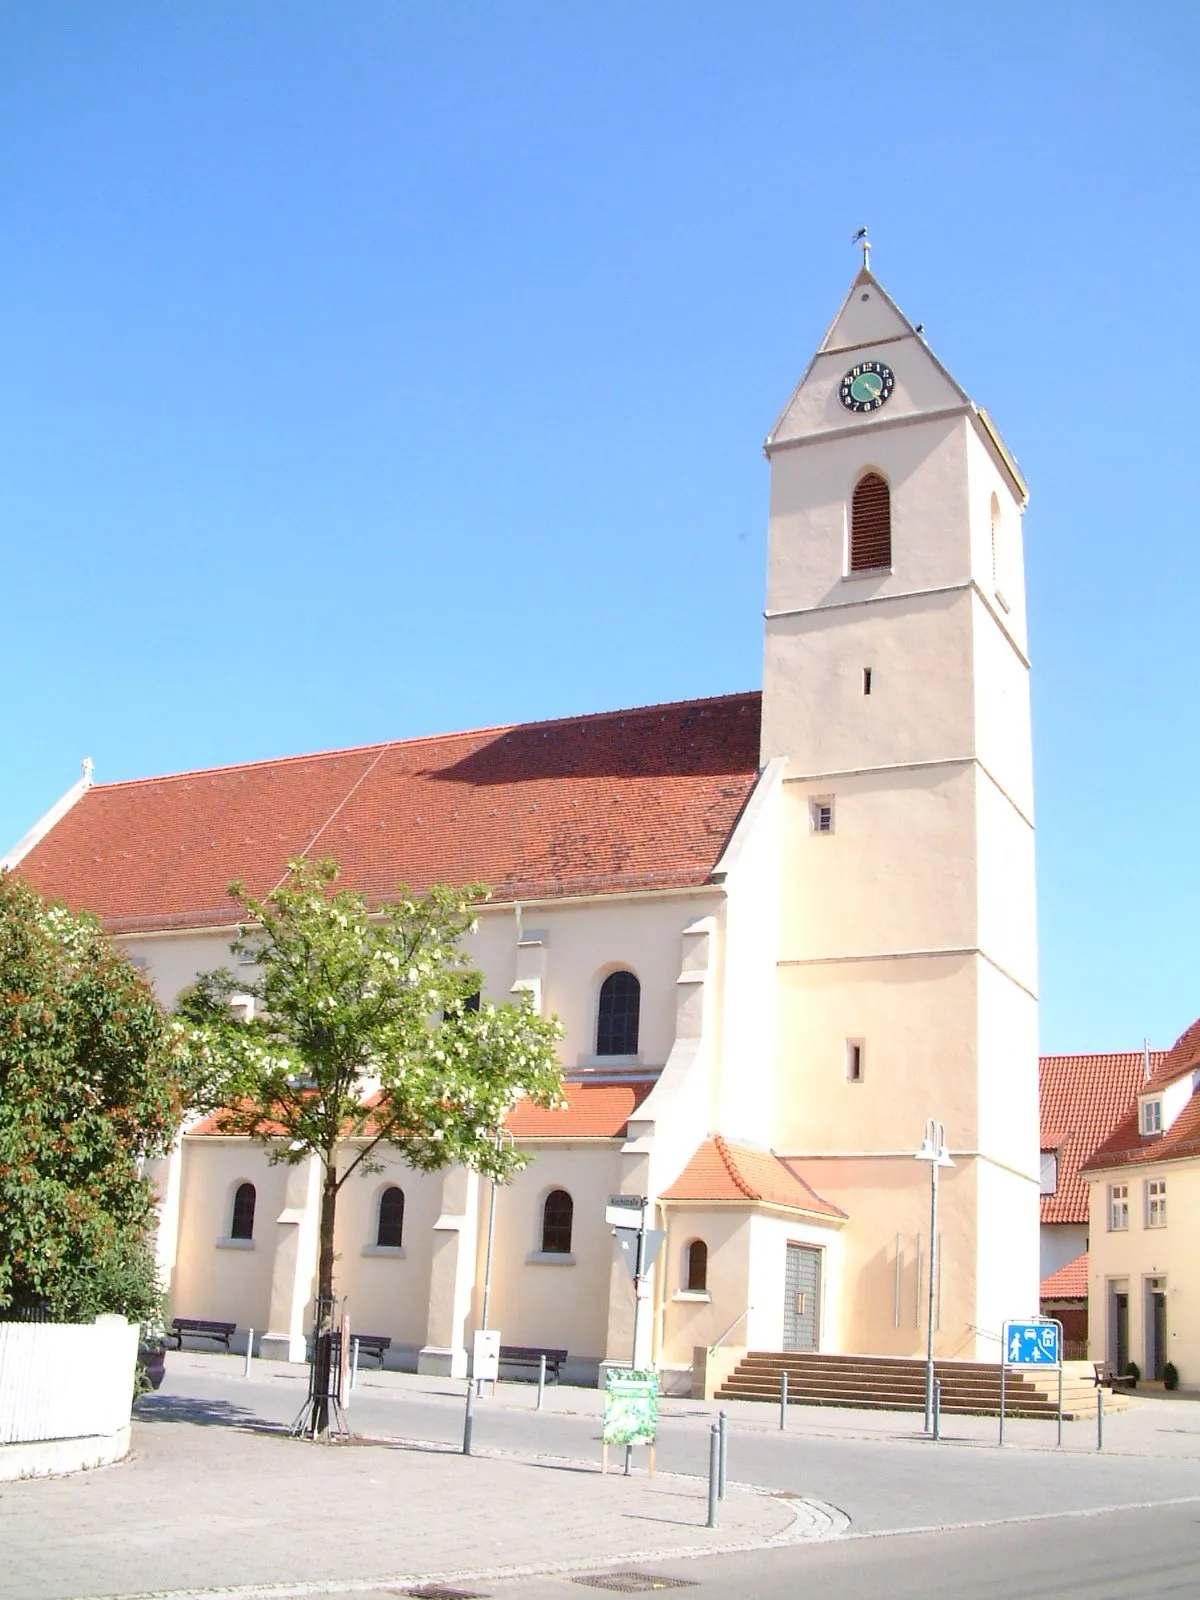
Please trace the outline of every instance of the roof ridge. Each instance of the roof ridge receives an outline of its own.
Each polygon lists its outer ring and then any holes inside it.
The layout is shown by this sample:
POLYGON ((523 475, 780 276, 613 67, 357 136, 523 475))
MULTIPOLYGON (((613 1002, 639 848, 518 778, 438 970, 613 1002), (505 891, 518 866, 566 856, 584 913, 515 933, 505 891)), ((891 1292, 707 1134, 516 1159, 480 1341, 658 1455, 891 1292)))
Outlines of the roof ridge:
POLYGON ((762 1195, 752 1189, 737 1164, 730 1147, 721 1134, 714 1132, 713 1139, 728 1173, 738 1189, 749 1199, 758 1200, 762 1199, 762 1195))
POLYGON ((94 783, 88 792, 103 792, 199 777, 362 755, 479 736, 504 734, 526 729, 550 728, 584 721, 591 722, 656 711, 666 712, 691 707, 714 706, 761 697, 761 690, 750 689, 716 696, 698 697, 518 722, 482 726, 370 743, 218 765, 103 783, 94 783))

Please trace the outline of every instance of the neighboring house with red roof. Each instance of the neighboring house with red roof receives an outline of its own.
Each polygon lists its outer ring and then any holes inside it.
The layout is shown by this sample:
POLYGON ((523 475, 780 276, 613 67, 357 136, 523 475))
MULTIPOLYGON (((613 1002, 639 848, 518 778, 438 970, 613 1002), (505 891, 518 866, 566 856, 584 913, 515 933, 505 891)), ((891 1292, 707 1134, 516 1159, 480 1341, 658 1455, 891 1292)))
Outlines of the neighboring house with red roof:
MULTIPOLYGON (((604 1213, 610 1194, 643 1196, 667 1243, 648 1281, 637 1356, 685 1382, 693 1351, 727 1334, 755 1348, 923 1353, 932 1249, 938 1251, 936 1344, 944 1357, 994 1356, 1002 1320, 1037 1309, 1037 998, 1031 748, 1021 520, 1028 491, 999 435, 864 265, 767 441, 771 494, 763 691, 431 737, 104 785, 85 775, 7 859, 44 894, 94 909, 169 1004, 198 973, 230 962, 231 878, 266 896, 296 855, 337 858, 346 884, 382 903, 402 884, 485 881, 493 891, 469 945, 489 1004, 520 994, 563 1020, 564 1109, 515 1108, 508 1131, 534 1159, 496 1201, 494 1250, 487 1251, 488 1187, 465 1171, 355 1176, 339 1202, 337 1285, 358 1328, 391 1336, 395 1360, 461 1374, 492 1260, 490 1320, 511 1344, 567 1347, 582 1371, 631 1358, 634 1298, 604 1213), (931 1115, 943 1122, 953 1164, 943 1175, 940 1236, 929 1239, 929 1170, 912 1159, 931 1115)), ((203 1122, 159 1170, 160 1246, 175 1312, 262 1329, 264 1353, 298 1358, 310 1316, 317 1205, 316 1168, 270 1166, 263 1150, 203 1122)))
POLYGON ((1159 1055, 1130 1095, 1113 1130, 1083 1164, 1082 1173, 1090 1188, 1088 1278, 1089 1324, 1092 1358, 1110 1360, 1122 1368, 1133 1359, 1147 1379, 1161 1378, 1166 1362, 1173 1362, 1185 1387, 1200 1388, 1200 1111, 1200 1019, 1183 1034, 1170 1051, 1159 1055))
POLYGON ((1164 1051, 1043 1056, 1040 1065, 1041 1183, 1041 1310, 1061 1321, 1073 1354, 1084 1354, 1088 1337, 1086 1266, 1089 1232, 1088 1184, 1080 1168, 1118 1124, 1138 1086, 1166 1055, 1164 1051))

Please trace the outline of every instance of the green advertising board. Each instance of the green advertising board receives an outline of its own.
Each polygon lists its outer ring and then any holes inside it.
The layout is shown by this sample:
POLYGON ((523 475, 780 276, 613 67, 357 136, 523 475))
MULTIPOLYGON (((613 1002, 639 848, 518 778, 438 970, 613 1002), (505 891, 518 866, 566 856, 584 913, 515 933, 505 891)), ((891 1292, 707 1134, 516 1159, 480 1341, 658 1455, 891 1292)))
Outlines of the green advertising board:
POLYGON ((653 1446, 656 1434, 658 1389, 658 1376, 655 1371, 609 1370, 607 1376, 602 1438, 605 1445, 645 1443, 653 1446))

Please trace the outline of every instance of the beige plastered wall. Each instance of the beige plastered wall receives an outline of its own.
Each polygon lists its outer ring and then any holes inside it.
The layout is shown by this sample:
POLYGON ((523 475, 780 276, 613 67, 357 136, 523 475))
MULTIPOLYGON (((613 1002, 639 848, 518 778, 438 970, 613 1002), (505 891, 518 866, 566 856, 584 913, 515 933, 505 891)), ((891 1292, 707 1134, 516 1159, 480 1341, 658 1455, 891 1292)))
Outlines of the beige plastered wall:
POLYGON ((183 1141, 179 1240, 174 1271, 169 1287, 171 1315, 235 1322, 243 1329, 253 1328, 260 1334, 268 1329, 277 1217, 283 1208, 288 1168, 269 1164, 266 1150, 246 1139, 207 1137, 183 1141), (229 1237, 234 1191, 245 1180, 256 1185, 253 1247, 221 1245, 229 1237))
POLYGON ((1147 1278, 1164 1278, 1167 1301, 1167 1358, 1177 1366, 1182 1388, 1200 1389, 1200 1252, 1195 1248, 1200 1221, 1200 1160, 1146 1164, 1102 1174, 1089 1180, 1089 1356, 1094 1361, 1114 1359, 1111 1292, 1115 1286, 1129 1292, 1129 1355, 1147 1373, 1147 1278), (1145 1227, 1145 1184, 1158 1178, 1167 1181, 1167 1226, 1160 1228, 1145 1227), (1128 1185, 1130 1228, 1114 1232, 1108 1229, 1108 1185, 1122 1182, 1128 1185))
MULTIPOLYGON (((619 1188, 620 1144, 614 1141, 556 1143, 539 1142, 521 1146, 533 1159, 510 1183, 497 1188, 490 1327, 499 1328, 506 1344, 567 1348, 572 1361, 598 1362, 604 1357, 614 1250, 611 1230, 604 1217, 608 1196, 619 1188), (555 1189, 567 1190, 574 1204, 571 1254, 565 1258, 540 1258, 542 1208, 547 1194, 555 1189)), ((484 1281, 489 1185, 481 1184, 481 1213, 474 1296, 467 1336, 480 1324, 484 1281)), ((632 1302, 632 1285, 626 1273, 623 1287, 632 1302)))
POLYGON ((660 1308, 662 1365, 679 1369, 690 1367, 695 1346, 710 1346, 723 1337, 733 1346, 773 1350, 782 1349, 785 1291, 786 1246, 789 1242, 815 1247, 823 1252, 819 1342, 821 1350, 842 1350, 845 1313, 842 1236, 838 1225, 747 1202, 721 1205, 669 1203, 666 1209, 668 1232, 664 1263, 664 1298, 660 1308), (685 1289, 688 1247, 699 1238, 708 1245, 708 1298, 695 1297, 685 1289))

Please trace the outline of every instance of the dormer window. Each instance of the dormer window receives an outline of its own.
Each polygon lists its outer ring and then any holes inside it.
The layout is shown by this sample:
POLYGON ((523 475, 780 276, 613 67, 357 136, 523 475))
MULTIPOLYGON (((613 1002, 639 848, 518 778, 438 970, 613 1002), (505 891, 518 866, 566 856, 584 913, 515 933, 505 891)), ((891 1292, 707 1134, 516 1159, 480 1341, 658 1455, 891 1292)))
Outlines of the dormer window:
POLYGON ((1152 1136, 1159 1135, 1163 1131, 1162 1110, 1162 1101, 1160 1097, 1144 1099, 1141 1103, 1141 1132, 1143 1136, 1152 1136))
POLYGON ((1058 1185, 1058 1149, 1043 1149, 1040 1154, 1040 1195, 1055 1195, 1058 1185))

